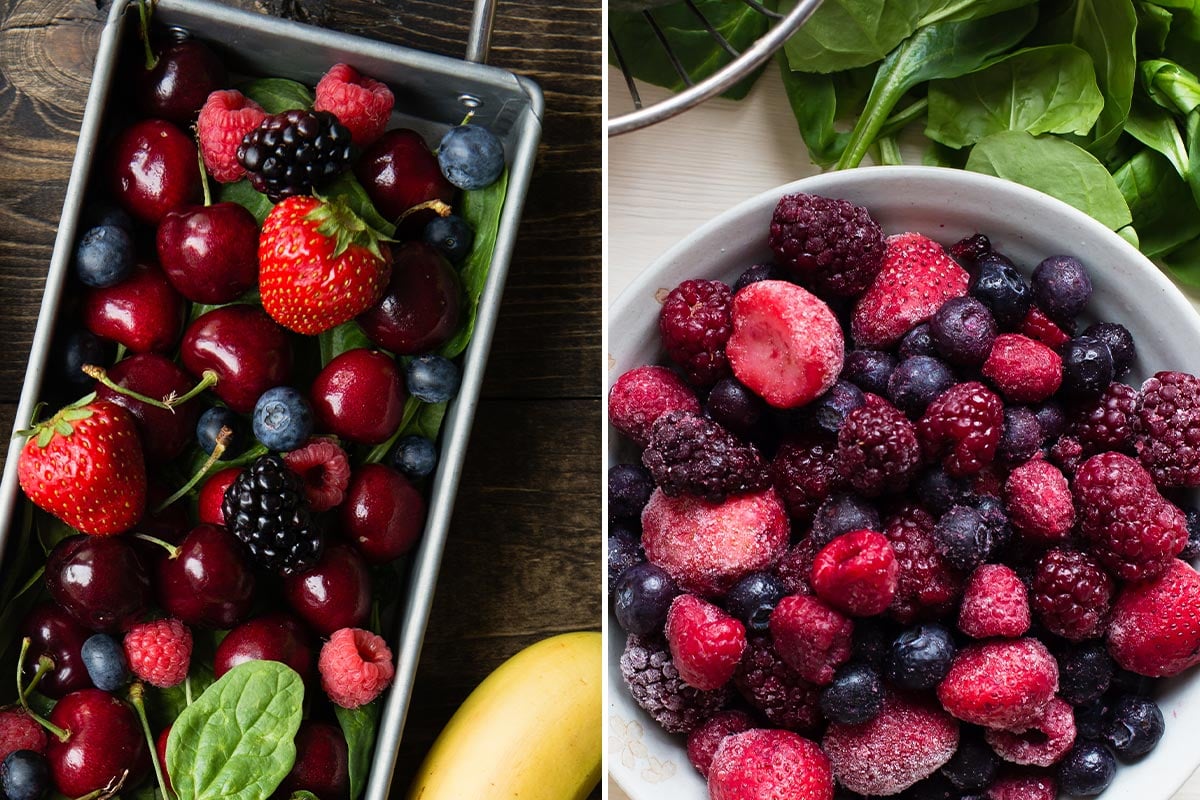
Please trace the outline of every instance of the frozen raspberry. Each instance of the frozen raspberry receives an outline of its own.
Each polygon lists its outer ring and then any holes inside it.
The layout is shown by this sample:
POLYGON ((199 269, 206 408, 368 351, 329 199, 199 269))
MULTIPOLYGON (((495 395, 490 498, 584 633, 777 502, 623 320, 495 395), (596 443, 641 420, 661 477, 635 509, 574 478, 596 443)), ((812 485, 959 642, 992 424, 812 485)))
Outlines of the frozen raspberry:
POLYGON ((1051 774, 1039 772, 1022 772, 1000 776, 987 790, 986 800, 1056 800, 1058 793, 1057 783, 1051 774))
POLYGON ((932 537, 934 519, 919 507, 909 506, 902 509, 888 521, 883 532, 891 544, 899 567, 897 587, 889 612, 897 621, 907 624, 919 619, 928 619, 941 616, 950 610, 961 589, 961 578, 938 553, 932 537))
POLYGON ((188 674, 193 644, 192 633, 179 619, 169 618, 133 625, 124 637, 124 647, 131 671, 141 680, 159 688, 169 688, 182 683, 188 674))
POLYGON ((206 170, 216 180, 223 183, 230 183, 240 180, 245 174, 245 170, 237 159, 236 152, 245 135, 259 126, 267 116, 266 112, 256 103, 235 90, 223 90, 211 93, 200 111, 197 122, 197 134, 206 170))
POLYGON ((1017 732, 995 729, 986 731, 985 738, 999 756, 1008 761, 1016 764, 1048 767, 1060 760, 1074 744, 1076 733, 1073 710, 1070 704, 1056 697, 1050 700, 1040 716, 1026 731, 1017 732))
POLYGON ((938 696, 946 710, 959 719, 977 725, 1019 730, 1033 723, 1058 690, 1057 664, 1044 645, 1036 639, 1024 638, 1015 640, 998 640, 971 645, 958 652, 949 672, 937 689, 938 696))
POLYGON ((1057 325, 1036 306, 1031 306, 1019 329, 1021 333, 1052 348, 1059 348, 1070 340, 1070 334, 1057 325))
POLYGON ((885 400, 875 395, 867 395, 866 404, 849 415, 839 432, 837 458, 843 478, 865 495, 899 491, 905 488, 915 475, 920 465, 921 452, 913 425, 901 412, 885 400))
POLYGON ((773 214, 769 234, 769 245, 780 265, 791 272, 798 281, 819 294, 854 296, 863 292, 872 282, 882 266, 885 248, 881 228, 866 209, 844 200, 800 193, 781 197, 773 214))
POLYGON ((1031 626, 1030 607, 1027 590, 1016 573, 1010 567, 1000 564, 984 564, 977 568, 968 579, 959 612, 958 629, 972 638, 979 639, 998 637, 1013 638, 1022 636, 1031 626))
POLYGON ((1054 465, 1040 459, 1027 462, 1013 470, 1009 475, 1004 488, 1005 508, 1014 527, 1024 536, 1036 542, 1056 542, 1068 537, 1075 522, 1075 511, 1070 488, 1065 477, 1054 465))
POLYGON ((1200 378, 1181 372, 1159 372, 1144 383, 1137 403, 1135 446, 1141 461, 1153 476, 1157 485, 1170 487, 1195 487, 1200 485, 1200 378))
POLYGON ((344 708, 355 708, 374 701, 391 684, 394 674, 393 656, 383 638, 366 630, 351 628, 342 628, 334 633, 321 649, 318 664, 322 687, 334 703, 344 708))
POLYGON ((836 668, 850 657, 853 622, 812 596, 792 595, 780 600, 770 618, 770 630, 778 655, 804 679, 817 685, 824 685, 831 682, 836 668))
POLYGON ((1060 436, 1049 451, 1049 457, 1063 472, 1069 475, 1074 475, 1083 462, 1085 455, 1083 446, 1075 437, 1068 435, 1060 436))
POLYGON ((956 478, 978 473, 994 460, 1003 428, 1003 405, 1000 398, 979 382, 964 382, 956 385, 945 392, 930 404, 917 426, 919 436, 926 459, 931 461, 941 458, 948 473, 956 478))
POLYGON ((836 447, 822 440, 793 438, 784 440, 778 448, 771 464, 775 487, 787 508, 788 513, 794 523, 804 524, 810 521, 819 507, 841 484, 841 474, 838 468, 836 447))
POLYGON ((819 552, 813 565, 811 582, 817 595, 835 609, 851 616, 871 616, 882 613, 890 605, 896 590, 899 568, 890 542, 881 534, 866 529, 838 536, 819 552))
POLYGON ((664 632, 672 657, 682 679, 695 688, 707 691, 720 688, 731 680, 746 646, 745 626, 715 606, 691 595, 681 595, 674 600, 668 613, 664 632))
POLYGON ((735 377, 771 405, 778 408, 792 408, 805 405, 824 393, 834 384, 841 370, 844 356, 844 339, 838 320, 826 304, 799 286, 782 281, 762 281, 746 287, 735 296, 733 302, 733 332, 725 349, 735 377))
POLYGON ((1023 335, 1006 333, 997 336, 982 369, 984 376, 996 386, 1009 402, 1039 402, 1048 398, 1059 389, 1062 379, 1062 358, 1047 345, 1023 335))
POLYGON ((1186 519, 1180 510, 1161 496, 1149 473, 1134 459, 1118 453, 1103 453, 1086 460, 1075 477, 1074 488, 1082 537, 1099 560, 1118 577, 1125 580, 1137 580, 1150 577, 1165 569, 1187 542, 1186 519))
POLYGON ((811 573, 820 545, 814 536, 810 535, 790 547, 775 566, 774 573, 787 594, 812 594, 811 573))
POLYGON ((1174 675, 1200 662, 1200 574, 1184 562, 1174 559, 1165 571, 1150 580, 1127 584, 1117 598, 1108 632, 1109 650, 1119 666, 1141 675, 1157 677, 1174 675))
POLYGON ((766 800, 770 798, 787 798, 791 800, 829 800, 833 795, 833 779, 828 758, 814 742, 787 731, 763 729, 754 729, 726 737, 714 755, 708 776, 709 800, 766 800))
POLYGON ((719 712, 712 716, 689 734, 686 747, 689 760, 697 771, 704 777, 708 777, 709 769, 716 751, 726 737, 749 730, 756 727, 753 718, 743 711, 730 710, 719 712))
POLYGON ((224 515, 222 509, 225 492, 234 482, 243 470, 235 466, 226 468, 215 473, 205 480, 197 496, 197 512, 200 523, 219 525, 224 525, 224 515))
POLYGON ((729 374, 729 367, 724 348, 732 331, 732 295, 728 286, 721 281, 689 280, 683 282, 667 295, 660 310, 659 327, 664 348, 671 360, 677 364, 691 383, 698 386, 707 387, 729 374))
POLYGON ((17 707, 0 711, 0 763, 12 752, 20 750, 30 750, 44 755, 48 742, 46 731, 26 713, 17 707))
POLYGON ((991 243, 987 236, 981 233, 977 233, 960 240, 950 247, 949 251, 952 257, 961 262, 965 262, 968 266, 976 264, 983 257, 993 252, 991 243))
POLYGON ((608 414, 610 424, 643 448, 650 440, 650 428, 659 416, 669 411, 685 411, 698 413, 700 409, 699 403, 693 391, 671 370, 660 366, 641 366, 622 374, 610 389, 608 414))
POLYGON ((930 776, 950 760, 958 746, 959 723, 934 703, 928 700, 888 693, 878 715, 868 722, 850 725, 838 723, 830 724, 822 740, 822 748, 830 759, 836 779, 844 787, 864 795, 894 795, 930 776))
POLYGON ((769 569, 786 550, 789 534, 789 525, 784 508, 774 490, 738 496, 717 504, 686 496, 671 498, 656 489, 643 513, 643 544, 648 560, 664 569, 684 590, 704 595, 722 595, 740 578, 751 572, 769 569))
POLYGON ((1083 407, 1070 427, 1070 434, 1078 440, 1088 456, 1108 451, 1129 451, 1132 444, 1133 430, 1136 418, 1135 409, 1138 398, 1138 391, 1127 385, 1113 381, 1099 399, 1083 407))
POLYGON ((673 497, 686 494, 700 497, 714 503, 722 502, 727 496, 763 490, 771 486, 771 474, 755 447, 745 444, 717 424, 695 413, 672 410, 660 416, 650 428, 650 440, 642 455, 643 463, 663 493, 673 497))
POLYGON ((330 68, 316 85, 314 110, 331 112, 351 132, 353 144, 359 148, 365 147, 380 137, 386 128, 394 103, 394 96, 390 89, 383 83, 362 75, 347 64, 339 63, 330 68))
POLYGON ((725 706, 731 696, 728 687, 713 691, 702 691, 688 685, 681 677, 664 640, 630 635, 619 663, 622 676, 636 702, 668 733, 688 733, 725 706))
POLYGON ((1114 591, 1112 579, 1090 555, 1074 550, 1052 549, 1038 560, 1031 582, 1032 606, 1041 624, 1049 631, 1072 641, 1079 641, 1103 634, 1114 591))
POLYGON ((290 470, 300 476, 304 484, 305 493, 312 511, 319 513, 329 510, 341 504, 350 480, 351 470, 345 451, 330 439, 313 439, 303 448, 284 454, 284 462, 290 470))
POLYGON ((746 651, 735 675, 735 685, 745 700, 775 726, 802 732, 814 730, 821 723, 821 712, 819 706, 820 690, 805 680, 784 662, 767 636, 750 638, 746 651))

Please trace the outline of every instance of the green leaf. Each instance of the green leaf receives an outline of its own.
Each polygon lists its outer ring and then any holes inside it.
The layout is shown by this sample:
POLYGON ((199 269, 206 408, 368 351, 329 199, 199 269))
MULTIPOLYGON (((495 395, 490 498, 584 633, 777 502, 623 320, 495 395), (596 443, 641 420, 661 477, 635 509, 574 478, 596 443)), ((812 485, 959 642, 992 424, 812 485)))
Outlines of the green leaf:
POLYGON ((306 790, 300 790, 292 793, 289 800, 321 800, 314 794, 306 790))
POLYGON ((1175 11, 1172 15, 1172 24, 1163 55, 1195 73, 1200 73, 1200 10, 1194 6, 1189 10, 1175 11))
POLYGON ((366 785, 374 749, 381 711, 381 704, 377 701, 354 709, 347 709, 336 705, 334 711, 346 740, 349 758, 350 798, 356 800, 360 797, 366 785))
POLYGON ((835 122, 837 115, 837 95, 832 75, 791 71, 785 58, 780 55, 779 61, 785 91, 810 157, 814 163, 826 167, 837 161, 849 137, 849 133, 836 131, 835 122))
MULTIPOLYGON (((804 72, 830 73, 869 65, 882 59, 915 31, 926 9, 924 0, 825 0, 808 21, 785 43, 784 50, 792 70, 804 72)), ((781 11, 790 11, 796 3, 790 0, 781 4, 781 11)))
POLYGON ((980 141, 972 150, 966 165, 967 170, 998 176, 1034 188, 1059 199, 1090 215, 1114 231, 1131 223, 1130 210, 1115 181, 1103 164, 1087 151, 1064 139, 1052 136, 1034 137, 1022 131, 1007 131, 994 134, 980 141))
POLYGON ((1136 38, 1138 51, 1142 53, 1148 52, 1155 55, 1161 55, 1165 50, 1173 19, 1171 12, 1161 6, 1142 0, 1136 0, 1135 7, 1137 18, 1136 38))
POLYGON ((246 208, 255 218, 260 226, 274 206, 267 197, 253 188, 248 179, 243 179, 233 183, 221 184, 217 192, 217 202, 233 202, 246 208))
MULTIPOLYGON (((187 699, 189 689, 182 683, 176 686, 164 689, 148 685, 144 687, 148 719, 153 730, 160 731, 172 725, 188 706, 187 699)), ((194 652, 188 677, 191 695, 194 701, 215 682, 212 664, 212 657, 215 651, 214 647, 206 659, 194 652)), ((200 631, 196 631, 196 644, 199 645, 201 640, 200 631)))
POLYGON ((1188 186, 1164 157, 1153 150, 1144 149, 1114 173, 1114 179, 1130 209, 1134 226, 1138 233, 1140 250, 1150 257, 1156 257, 1175 249, 1187 241, 1200 235, 1200 214, 1188 186))
POLYGON ((1037 0, 936 0, 925 9, 917 27, 946 22, 959 22, 984 17, 1034 3, 1037 0))
POLYGON ((459 329, 453 337, 441 347, 440 354, 448 358, 454 358, 464 351, 473 333, 478 310, 478 304, 489 275, 507 189, 508 176, 507 171, 494 183, 483 189, 464 192, 461 205, 461 215, 475 232, 474 246, 460 270, 465 295, 462 315, 463 319, 459 329))
POLYGON ((1176 63, 1165 59, 1158 59, 1142 62, 1139 66, 1141 84, 1151 99, 1164 108, 1175 113, 1188 114, 1200 106, 1200 81, 1195 74, 1176 63))
POLYGON ((922 156, 922 164, 926 166, 933 166, 964 169, 968 155, 968 151, 950 148, 935 141, 931 141, 922 156))
POLYGON ((1016 51, 980 69, 954 79, 933 81, 928 90, 929 107, 926 136, 956 149, 968 146, 993 133, 1005 130, 1022 130, 1035 135, 1046 133, 1072 133, 1084 135, 1092 128, 1104 106, 1104 99, 1097 84, 1090 55, 1072 45, 1051 45, 1016 51))
POLYGON ((1200 109, 1189 113, 1186 124, 1187 148, 1189 155, 1188 175, 1187 179, 1192 192, 1195 203, 1200 207, 1200 109))
POLYGON ((386 237, 395 236, 396 226, 381 215, 375 207, 364 189, 352 172, 345 172, 321 193, 326 199, 342 198, 356 214, 372 228, 386 237))
POLYGON ((1200 237, 1187 243, 1161 259, 1169 274, 1181 283, 1196 288, 1200 288, 1200 237))
POLYGON ((1126 132, 1143 144, 1166 157, 1182 179, 1186 177, 1189 171, 1188 156, 1180 131, 1173 117, 1164 108, 1145 102, 1135 100, 1125 127, 1126 132))
POLYGON ((263 78, 250 81, 240 86, 240 90, 245 96, 259 104, 269 114, 276 114, 295 109, 306 109, 311 107, 314 101, 313 93, 308 87, 296 81, 282 78, 263 78))
POLYGON ((294 740, 303 715, 304 686, 300 677, 294 670, 279 662, 261 660, 246 662, 233 668, 213 684, 179 715, 168 738, 167 761, 174 789, 182 797, 191 800, 266 800, 292 768, 296 754, 294 740))
POLYGON ((321 333, 318 337, 322 368, 336 357, 350 350, 373 347, 372 342, 356 321, 350 321, 321 333))
POLYGON ((1116 233, 1134 247, 1140 249, 1140 240, 1136 230, 1132 225, 1127 225, 1117 230, 1116 233))
POLYGON ((38 539, 46 556, 61 541, 71 536, 80 535, 79 531, 71 527, 66 523, 49 513, 38 509, 36 516, 36 524, 38 539))

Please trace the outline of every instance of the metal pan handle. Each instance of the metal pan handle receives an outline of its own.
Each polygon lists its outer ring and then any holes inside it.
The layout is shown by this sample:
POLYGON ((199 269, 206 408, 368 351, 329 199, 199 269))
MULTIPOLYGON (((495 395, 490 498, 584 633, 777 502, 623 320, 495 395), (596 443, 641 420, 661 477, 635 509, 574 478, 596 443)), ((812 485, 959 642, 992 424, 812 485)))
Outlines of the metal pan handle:
POLYGON ((487 61, 495 11, 495 0, 475 0, 465 59, 469 62, 483 64, 487 61))

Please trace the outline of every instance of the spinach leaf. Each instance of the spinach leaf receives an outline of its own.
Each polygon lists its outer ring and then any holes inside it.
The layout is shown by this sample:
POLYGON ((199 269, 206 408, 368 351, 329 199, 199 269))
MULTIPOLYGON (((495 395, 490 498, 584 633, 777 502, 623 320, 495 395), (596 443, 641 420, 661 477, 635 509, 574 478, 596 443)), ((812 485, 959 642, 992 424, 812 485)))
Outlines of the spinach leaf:
POLYGON ((269 114, 276 114, 295 109, 306 109, 312 106, 314 99, 312 91, 304 85, 296 81, 282 78, 263 78, 250 81, 239 87, 241 92, 247 97, 260 105, 269 114))
POLYGON ((355 800, 360 797, 366 785, 377 733, 381 711, 381 702, 376 701, 354 709, 346 709, 336 705, 334 711, 346 740, 349 758, 350 799, 355 800))
POLYGON ((1188 157, 1179 129, 1174 119, 1166 110, 1149 103, 1135 101, 1125 127, 1126 132, 1143 144, 1166 157, 1174 167, 1181 178, 1186 178, 1189 172, 1188 157))
MULTIPOLYGON (((164 689, 149 685, 145 685, 145 699, 148 717, 153 729, 161 730, 173 724, 188 706, 187 699, 189 689, 182 683, 173 687, 164 689)), ((194 656, 189 671, 188 680, 193 703, 215 680, 210 657, 206 664, 200 656, 194 656)))
MULTIPOLYGON (((801 29, 787 41, 783 49, 793 71, 828 73, 869 65, 883 58, 916 30, 925 9, 923 0, 825 0, 801 29)), ((781 10, 789 11, 796 4, 790 0, 781 4, 781 10)))
POLYGON ((849 137, 849 133, 836 131, 835 122, 837 115, 837 94, 832 75, 791 71, 785 58, 780 55, 779 60, 785 92, 812 161, 821 166, 828 166, 837 161, 849 137))
POLYGON ((1137 18, 1136 36, 1138 52, 1143 53, 1149 52, 1155 55, 1161 55, 1165 50, 1173 19, 1171 12, 1161 6, 1142 0, 1136 0, 1135 7, 1137 18))
POLYGON ((322 367, 326 366, 336 357, 350 350, 373 347, 373 343, 356 321, 352 320, 323 332, 318 337, 321 362, 322 367))
POLYGON ((194 800, 266 800, 292 768, 296 757, 294 739, 302 718, 304 686, 300 676, 286 665, 272 661, 249 661, 235 667, 213 684, 179 715, 168 738, 167 761, 174 788, 179 795, 194 800))
POLYGON ((1037 0, 936 0, 925 9, 917 27, 946 22, 957 22, 984 17, 1030 4, 1037 0))
POLYGON ((49 513, 39 509, 35 514, 35 522, 38 539, 46 556, 61 540, 80 534, 78 530, 72 528, 66 523, 49 513))
POLYGON ((1189 155, 1188 174, 1187 178, 1196 204, 1200 207, 1200 108, 1190 113, 1186 123, 1187 147, 1189 155))
POLYGON ((969 170, 994 175, 1043 191, 1087 213, 1114 231, 1131 223, 1130 209, 1109 171, 1090 153, 1065 139, 1052 136, 1034 137, 1022 131, 1006 131, 991 135, 975 145, 965 166, 969 170))
POLYGON ((263 194, 255 190, 246 178, 236 182, 227 184, 221 184, 217 192, 217 202, 232 202, 243 206, 254 216, 260 226, 273 207, 271 201, 263 194))
POLYGON ((1196 238, 1160 259, 1167 269, 1168 273, 1181 283, 1194 288, 1200 288, 1200 238, 1196 238))
POLYGON ((965 166, 969 151, 950 148, 935 141, 930 141, 922 156, 922 164, 926 166, 932 166, 961 169, 965 168, 965 166))
POLYGON ((1173 13, 1172 25, 1163 54, 1193 72, 1200 73, 1200 8, 1193 8, 1189 10, 1180 10, 1173 13))
POLYGON ((488 277, 492 261, 507 189, 508 175, 506 171, 494 184, 481 190, 469 191, 463 193, 460 214, 475 232, 475 241, 473 249, 460 269, 465 295, 463 310, 463 320, 458 331, 440 350, 441 355, 452 359, 464 351, 473 333, 480 299, 488 277))
POLYGON ((1023 130, 1034 135, 1045 133, 1072 133, 1084 135, 1092 128, 1105 104, 1097 84, 1090 55, 1073 45, 1050 45, 1016 51, 958 79, 933 81, 928 89, 929 108, 926 136, 956 149, 968 146, 993 133, 1004 130, 1023 130))
POLYGON ((1116 171, 1113 177, 1130 209, 1134 226, 1138 232, 1142 252, 1151 257, 1159 256, 1200 235, 1200 214, 1188 186, 1163 156, 1152 150, 1144 149, 1116 171))
POLYGON ((1131 245, 1136 248, 1140 249, 1140 241, 1136 229, 1131 225, 1126 225, 1115 232, 1131 245))
POLYGON ((1195 74, 1175 63, 1164 58, 1143 62, 1138 66, 1143 87, 1151 99, 1164 108, 1177 113, 1188 114, 1200 106, 1200 81, 1195 74))

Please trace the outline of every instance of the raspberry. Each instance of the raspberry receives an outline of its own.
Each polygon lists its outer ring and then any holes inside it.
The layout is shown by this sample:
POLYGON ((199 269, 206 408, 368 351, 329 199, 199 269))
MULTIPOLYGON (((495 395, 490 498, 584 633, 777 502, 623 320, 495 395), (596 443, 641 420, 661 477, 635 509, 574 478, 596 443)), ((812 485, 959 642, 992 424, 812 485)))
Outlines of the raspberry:
POLYGON ((288 468, 302 478, 305 493, 312 511, 318 513, 329 510, 341 504, 350 480, 350 467, 345 451, 329 439, 313 439, 304 448, 284 454, 283 459, 288 468))
POLYGON ((1070 334, 1057 325, 1036 306, 1031 306, 1019 328, 1020 332, 1027 337, 1042 343, 1052 348, 1058 348, 1070 341, 1070 334))
POLYGON ((1068 537, 1075 522, 1075 512, 1070 488, 1065 477, 1054 465, 1040 459, 1027 462, 1013 470, 1004 485, 1005 508, 1014 527, 1024 536, 1036 542, 1055 542, 1068 537))
POLYGON ((664 631, 672 657, 682 679, 695 688, 707 691, 720 688, 731 680, 746 646, 745 626, 715 606, 690 595, 681 595, 674 600, 669 610, 664 631))
POLYGON ((785 797, 789 800, 827 800, 833 796, 833 779, 829 760, 815 743, 788 731, 754 729, 725 738, 717 750, 711 764, 708 783, 710 800, 760 800, 785 797))
POLYGON ((266 112, 256 103, 235 90, 224 90, 211 93, 200 111, 197 122, 197 135, 206 170, 216 180, 223 183, 235 182, 244 176, 245 170, 238 160, 236 152, 245 135, 256 128, 267 116, 266 112))
POLYGON ((1056 800, 1058 793, 1057 783, 1052 775, 1039 772, 1022 772, 1020 773, 1001 776, 987 789, 986 800, 1056 800))
POLYGON ((959 719, 977 725, 1018 730, 1034 722, 1058 689, 1057 663, 1038 639, 1025 638, 1015 640, 1000 640, 971 645, 958 652, 949 672, 937 689, 937 694, 946 710, 959 719))
POLYGON ((885 248, 881 228, 866 209, 843 200, 800 193, 782 197, 775 209, 770 226, 769 244, 779 264, 793 273, 798 281, 820 294, 852 296, 862 293, 872 282, 882 266, 885 248))
POLYGON ((394 675, 393 656, 384 639, 366 630, 354 628, 342 628, 334 633, 322 647, 317 661, 322 686, 332 701, 339 706, 350 709, 359 707, 376 700, 391 683, 394 675))
POLYGON ((347 64, 339 63, 330 68, 316 85, 314 110, 331 112, 351 132, 353 143, 361 150, 381 136, 386 128, 394 103, 393 92, 383 83, 362 75, 347 64))
POLYGON ((983 375, 1011 402, 1039 402, 1048 398, 1059 389, 1062 379, 1062 358, 1047 345, 1023 335, 1006 333, 997 336, 990 352, 982 368, 983 375))
POLYGON ((697 413, 701 410, 694 392, 671 370, 660 366, 641 366, 623 373, 610 389, 608 411, 610 424, 637 444, 643 447, 649 442, 651 425, 663 414, 669 411, 685 411, 697 413))
POLYGON ((905 488, 914 476, 920 465, 920 449, 913 424, 897 409, 877 395, 867 395, 866 405, 850 413, 839 432, 837 457, 843 477, 860 492, 867 495, 899 491, 905 488))
POLYGON ((771 475, 755 447, 743 444, 733 435, 714 422, 691 412, 671 411, 660 416, 651 427, 649 443, 643 453, 642 461, 663 493, 673 497, 686 494, 697 496, 714 503, 722 502, 728 495, 738 495, 765 489, 771 485, 771 475))
POLYGON ((1017 575, 1010 567, 999 564, 984 564, 977 568, 968 580, 963 596, 958 619, 958 630, 975 639, 998 637, 1014 638, 1022 636, 1030 627, 1030 606, 1026 588, 1017 575))
POLYGON ((708 777, 709 769, 716 751, 724 739, 731 735, 744 732, 756 727, 753 718, 743 711, 732 710, 719 712, 707 720, 689 734, 686 747, 689 760, 697 771, 704 777, 708 777))
POLYGON ((822 740, 822 748, 831 760, 834 775, 841 785, 860 794, 873 795, 893 795, 928 777, 949 761, 958 746, 959 723, 930 700, 887 694, 879 715, 869 722, 851 725, 836 723, 830 725, 822 740))
POLYGON ((899 568, 890 542, 881 534, 866 529, 838 536, 819 552, 812 567, 812 584, 818 597, 840 612, 854 616, 872 616, 883 612, 891 604, 897 585, 899 568))
POLYGON ((713 691, 702 691, 688 685, 681 677, 664 640, 630 635, 620 659, 621 673, 635 701, 668 733, 688 733, 725 706, 731 693, 727 687, 713 691))
POLYGON ((124 647, 131 671, 141 680, 160 688, 169 688, 182 683, 188 674, 193 644, 191 631, 178 619, 170 618, 133 625, 124 637, 124 647))
POLYGON ((775 487, 783 501, 794 524, 804 524, 810 521, 819 507, 841 484, 841 474, 837 465, 836 448, 823 440, 785 439, 778 448, 771 464, 775 487))
POLYGON ((45 753, 48 741, 46 731, 24 711, 18 708, 10 708, 0 712, 0 763, 12 752, 20 750, 30 750, 41 754, 45 753))
POLYGON ((1194 487, 1200 485, 1200 378, 1181 372, 1159 372, 1145 382, 1137 403, 1135 428, 1136 432, 1135 447, 1142 462, 1160 486, 1181 487, 1194 487))
POLYGON ((782 504, 773 490, 731 498, 718 505, 688 496, 673 498, 656 489, 643 513, 643 544, 648 560, 665 570, 684 590, 704 595, 723 595, 738 579, 751 572, 768 569, 781 557, 787 546, 789 531, 788 521, 782 504))
POLYGON ((1136 422, 1135 406, 1138 400, 1138 392, 1126 384, 1112 382, 1099 399, 1081 409, 1079 415, 1070 427, 1070 434, 1077 439, 1088 456, 1108 451, 1129 451, 1132 444, 1133 428, 1136 422))
POLYGON ((803 732, 815 729, 822 722, 819 705, 820 691, 805 680, 782 660, 768 636, 751 637, 734 679, 738 691, 749 704, 758 710, 775 726, 803 732))
POLYGON ((668 356, 679 366, 692 384, 704 387, 709 386, 731 373, 724 349, 732 331, 732 295, 728 286, 721 281, 689 280, 683 282, 667 295, 660 310, 659 327, 663 344, 668 356))
POLYGON ((1079 641, 1101 635, 1104 630, 1114 591, 1112 579, 1093 558, 1076 550, 1052 549, 1038 560, 1031 583, 1032 606, 1041 624, 1050 632, 1073 641, 1079 641))
POLYGON ((985 256, 993 253, 991 243, 987 236, 981 233, 977 233, 960 240, 950 247, 949 251, 952 257, 961 262, 965 262, 968 266, 975 264, 985 256))
POLYGON ((817 685, 825 685, 832 681, 836 668, 850 657, 853 622, 814 597, 803 595, 791 595, 780 600, 770 618, 770 630, 777 652, 787 665, 795 669, 802 678, 817 685))
POLYGON ((1074 744, 1076 733, 1073 710, 1070 704, 1056 697, 1050 700, 1039 718, 1024 732, 1014 732, 1002 730, 989 730, 985 732, 985 739, 1003 759, 1016 764, 1048 767, 1060 760, 1074 744))
POLYGON ((905 625, 918 619, 927 619, 943 615, 949 611, 961 588, 960 578, 938 553, 931 535, 935 522, 930 515, 918 507, 910 506, 901 509, 885 526, 883 533, 892 546, 899 569, 896 593, 889 610, 890 615, 905 625))
POLYGON ((197 512, 200 523, 219 525, 224 526, 224 515, 222 509, 225 493, 228 488, 237 478, 241 471, 241 467, 228 467, 215 473, 205 480, 197 496, 197 512))
POLYGON ((1186 519, 1180 510, 1161 496, 1150 475, 1136 460, 1118 453, 1104 453, 1088 459, 1080 468, 1075 478, 1074 487, 1082 537, 1099 560, 1118 577, 1125 580, 1138 580, 1153 576, 1164 569, 1183 548, 1187 541, 1186 519))
POLYGON ((1125 585, 1117 599, 1108 632, 1109 651, 1119 666, 1136 673, 1154 677, 1174 675, 1200 662, 1200 574, 1184 562, 1174 559, 1165 571, 1150 580, 1125 585))
POLYGON ((955 385, 932 402, 919 422, 917 428, 922 448, 928 461, 942 458, 945 469, 952 477, 965 477, 979 472, 994 460, 1003 427, 1003 405, 1001 399, 979 382, 966 382, 955 385))

